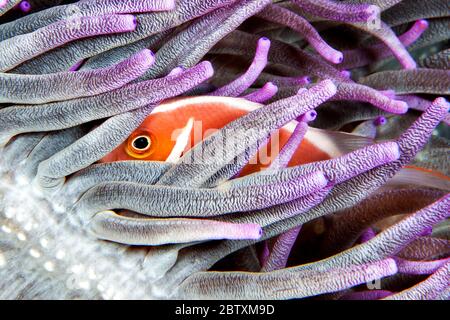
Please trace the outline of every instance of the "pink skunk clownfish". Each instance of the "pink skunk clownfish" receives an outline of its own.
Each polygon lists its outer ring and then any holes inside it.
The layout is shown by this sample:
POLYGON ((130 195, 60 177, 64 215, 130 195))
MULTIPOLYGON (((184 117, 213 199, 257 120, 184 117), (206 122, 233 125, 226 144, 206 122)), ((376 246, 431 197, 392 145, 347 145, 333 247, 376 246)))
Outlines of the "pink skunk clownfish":
MULTIPOLYGON (((181 156, 177 143, 180 139, 184 140, 181 149, 185 152, 211 134, 233 121, 262 106, 240 98, 235 98, 212 96, 193 97, 169 100, 159 105, 144 121, 139 128, 132 133, 128 139, 108 155, 103 158, 100 162, 109 162, 127 160, 174 161, 181 156), (174 156, 174 149, 179 150, 174 156), (187 132, 189 137, 185 138, 187 132)), ((258 171, 269 165, 289 138, 295 127, 295 123, 290 123, 278 132, 276 150, 272 151, 274 144, 269 142, 243 170, 242 175, 258 171)), ((322 160, 330 159, 335 154, 330 154, 322 147, 312 142, 311 137, 307 135, 293 156, 289 164, 291 166, 322 160)))
MULTIPOLYGON (((178 98, 168 100, 160 104, 129 137, 129 138, 109 154, 100 160, 100 162, 111 162, 129 160, 164 161, 176 162, 183 154, 206 137, 233 121, 262 106, 257 103, 253 103, 241 98, 236 98, 213 96, 200 96, 196 97, 178 98)), ((338 157, 355 150, 374 143, 373 139, 353 134, 318 129, 309 127, 304 138, 289 162, 289 167, 338 157)), ((241 172, 241 176, 256 172, 268 167, 288 140, 298 122, 292 121, 279 130, 276 137, 277 143, 268 142, 241 172)), ((450 190, 450 178, 438 172, 412 166, 408 166, 399 173, 397 178, 392 180, 391 185, 406 184, 413 184, 450 190)))

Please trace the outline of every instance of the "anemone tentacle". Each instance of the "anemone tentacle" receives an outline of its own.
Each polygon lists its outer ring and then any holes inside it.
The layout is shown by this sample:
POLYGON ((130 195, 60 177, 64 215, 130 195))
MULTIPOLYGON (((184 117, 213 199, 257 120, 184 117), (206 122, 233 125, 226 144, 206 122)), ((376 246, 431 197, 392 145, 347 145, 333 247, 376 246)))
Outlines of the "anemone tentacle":
POLYGON ((65 72, 47 75, 20 75, 5 73, 0 73, 0 86, 4 87, 8 89, 0 94, 0 103, 33 104, 40 104, 95 95, 107 92, 121 87, 142 75, 154 63, 154 54, 149 50, 143 50, 137 54, 112 67, 90 71, 72 72, 65 72))
POLYGON ((382 17, 385 22, 391 26, 399 25, 413 21, 419 19, 426 19, 443 17, 447 16, 448 6, 445 0, 432 0, 424 2, 415 2, 411 0, 405 0, 401 1, 393 7, 383 13, 382 17), (414 2, 414 5, 411 3, 414 2))
POLYGON ((96 237, 107 240, 132 245, 158 245, 222 239, 240 240, 251 239, 257 239, 261 236, 262 230, 257 224, 245 224, 222 222, 203 219, 165 219, 124 217, 111 211, 104 211, 96 214, 90 221, 87 227, 96 237))
POLYGON ((385 298, 387 300, 408 300, 412 299, 417 300, 431 299, 432 300, 436 298, 447 290, 448 292, 448 282, 450 263, 447 263, 443 266, 427 279, 411 288, 385 298))
POLYGON ((211 95, 228 96, 236 97, 243 93, 245 90, 249 88, 258 77, 267 64, 267 56, 269 51, 270 45, 270 40, 266 38, 261 38, 258 42, 254 59, 248 70, 242 75, 231 83, 228 84, 218 89, 211 93, 211 95))
POLYGON ((129 32, 135 30, 137 23, 134 16, 130 15, 111 15, 99 17, 85 17, 75 20, 65 20, 48 26, 31 33, 14 37, 0 42, 0 50, 5 53, 0 65, 0 69, 2 72, 10 70, 24 62, 33 58, 43 53, 72 41, 97 35, 125 32, 129 32))
POLYGON ((280 23, 289 27, 298 32, 307 39, 312 47, 314 47, 319 54, 329 61, 335 64, 341 63, 343 59, 342 53, 328 45, 321 37, 320 35, 308 21, 299 15, 297 15, 286 9, 276 5, 270 5, 261 12, 257 16, 272 22, 280 23))
POLYGON ((263 103, 269 100, 275 96, 278 91, 278 87, 274 84, 271 82, 267 82, 263 87, 248 94, 242 97, 246 99, 246 100, 251 101, 257 103, 263 103))
MULTIPOLYGON (((383 44, 378 44, 366 48, 344 51, 343 54, 344 58, 342 64, 338 67, 345 68, 354 68, 364 66, 372 62, 377 61, 390 57, 392 54, 392 52, 386 51, 387 47, 383 44)), ((428 22, 425 20, 417 20, 414 24, 408 31, 398 37, 402 44, 407 47, 414 43, 425 32, 428 27, 428 22)))
POLYGON ((315 172, 310 175, 282 183, 277 183, 262 185, 248 185, 244 187, 236 187, 223 184, 214 189, 202 189, 167 187, 159 185, 141 185, 126 182, 101 184, 89 190, 79 201, 76 206, 76 210, 81 214, 89 216, 93 213, 115 208, 121 208, 135 211, 150 216, 198 216, 211 217, 241 211, 247 211, 259 209, 269 206, 290 201, 314 192, 326 186, 327 180, 321 172, 315 172), (272 190, 267 193, 267 187, 272 190))
POLYGON ((392 259, 387 259, 375 263, 349 268, 344 273, 342 269, 333 270, 326 272, 298 272, 295 267, 273 272, 257 274, 245 273, 216 273, 212 272, 204 273, 198 273, 186 279, 180 286, 178 295, 182 297, 184 295, 206 299, 231 299, 235 298, 244 299, 283 299, 296 297, 299 298, 342 290, 360 283, 364 283, 393 274, 397 271, 395 263, 392 259))
POLYGON ((27 105, 19 106, 14 105, 0 110, 1 117, 0 127, 5 138, 26 132, 59 130, 91 121, 117 115, 121 113, 131 111, 150 104, 159 102, 167 98, 176 96, 194 87, 212 76, 212 68, 209 62, 203 62, 177 76, 168 76, 164 78, 131 84, 115 90, 91 97, 68 100, 53 103, 31 106, 27 105))
MULTIPOLYGON (((64 71, 79 61, 114 48, 138 41, 151 35, 168 30, 216 9, 227 5, 237 0, 209 0, 206 2, 203 0, 179 0, 174 10, 170 10, 166 12, 158 12, 147 14, 136 14, 138 23, 135 31, 126 35, 107 37, 97 37, 91 38, 62 47, 40 56, 23 64, 14 70, 15 73, 31 74, 50 73, 64 71)), ((84 4, 90 5, 90 2, 83 2, 83 7, 72 9, 74 7, 62 8, 58 7, 57 20, 59 15, 66 16, 68 11, 70 16, 74 9, 76 16, 80 12, 84 12, 84 4)), ((110 6, 103 6, 103 1, 97 1, 100 6, 100 14, 110 6)), ((33 17, 33 19, 40 20, 40 17, 33 17)), ((11 28, 16 29, 16 26, 12 25, 11 28)), ((37 24, 33 20, 32 25, 37 24)), ((47 24, 44 19, 42 23, 47 24)))
POLYGON ((294 3, 300 7, 304 11, 309 14, 334 21, 356 22, 368 20, 379 14, 380 10, 377 6, 364 4, 360 5, 356 4, 348 4, 325 0, 320 0, 316 1, 310 0, 294 0, 294 3))
POLYGON ((360 84, 365 84, 378 89, 395 89, 397 94, 407 94, 422 93, 442 95, 448 95, 450 92, 450 71, 446 70, 424 69, 418 69, 414 70, 394 71, 386 71, 373 74, 360 80, 360 84))

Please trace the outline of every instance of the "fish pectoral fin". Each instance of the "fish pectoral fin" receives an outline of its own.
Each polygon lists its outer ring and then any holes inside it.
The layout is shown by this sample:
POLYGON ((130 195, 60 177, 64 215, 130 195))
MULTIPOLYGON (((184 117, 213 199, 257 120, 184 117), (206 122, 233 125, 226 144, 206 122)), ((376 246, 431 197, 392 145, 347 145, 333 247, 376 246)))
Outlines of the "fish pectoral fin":
POLYGON ((305 137, 320 149, 328 153, 332 157, 338 157, 343 155, 354 151, 371 145, 377 142, 374 139, 354 134, 320 129, 310 127, 305 137))
POLYGON ((439 189, 443 190, 448 191, 450 190, 450 178, 444 174, 436 171, 414 166, 407 166, 400 171, 400 172, 387 182, 386 186, 391 187, 399 186, 404 185, 414 185, 427 187, 439 189))

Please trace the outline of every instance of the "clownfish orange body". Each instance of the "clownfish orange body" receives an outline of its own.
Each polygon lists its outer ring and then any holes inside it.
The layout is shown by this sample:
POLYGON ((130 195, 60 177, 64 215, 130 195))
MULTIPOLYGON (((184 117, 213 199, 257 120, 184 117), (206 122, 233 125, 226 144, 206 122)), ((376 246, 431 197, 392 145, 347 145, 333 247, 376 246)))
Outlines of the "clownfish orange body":
MULTIPOLYGON (((236 98, 213 96, 200 96, 196 97, 178 98, 168 100, 160 104, 129 137, 129 138, 109 154, 100 160, 100 162, 110 162, 130 160, 163 161, 176 162, 184 153, 211 134, 233 121, 263 106, 240 98, 236 98)), ((318 129, 309 127, 302 142, 297 148, 288 165, 294 166, 338 157, 353 150, 375 143, 372 139, 352 134, 318 129)), ((296 127, 297 121, 292 121, 278 131, 276 137, 272 136, 271 140, 258 153, 241 172, 241 176, 256 172, 268 167, 288 140, 296 127)), ((406 182, 429 186, 436 185, 444 189, 450 189, 450 178, 438 172, 412 166, 408 166, 391 182, 402 184, 406 182)))
MULTIPOLYGON (((158 161, 177 160, 171 157, 178 140, 188 132, 189 136, 182 148, 185 152, 211 134, 233 121, 262 106, 240 98, 234 98, 210 96, 197 97, 176 99, 167 101, 159 105, 130 136, 129 138, 112 152, 101 160, 101 162, 108 162, 128 160, 141 160, 158 161)), ((276 144, 270 142, 260 151, 255 159, 243 170, 243 174, 254 172, 269 165, 292 134, 296 124, 292 123, 279 130, 276 144), (263 160, 261 154, 266 155, 263 160), (275 151, 273 147, 277 146, 275 151)), ((306 136, 290 161, 289 166, 329 159, 334 156, 318 146, 306 136)))

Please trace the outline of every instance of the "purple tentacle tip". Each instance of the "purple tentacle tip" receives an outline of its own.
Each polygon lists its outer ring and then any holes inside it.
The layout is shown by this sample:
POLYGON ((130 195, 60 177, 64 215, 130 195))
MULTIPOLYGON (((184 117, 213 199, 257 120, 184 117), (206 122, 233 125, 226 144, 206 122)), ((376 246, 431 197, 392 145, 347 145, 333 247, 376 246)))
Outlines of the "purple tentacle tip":
POLYGON ((30 12, 32 8, 31 4, 27 1, 21 1, 19 5, 19 9, 24 13, 26 13, 30 12))
POLYGON ((311 78, 307 76, 303 76, 305 77, 302 77, 298 79, 300 85, 301 84, 310 84, 311 82, 311 78))
POLYGON ((137 20, 136 16, 132 15, 126 15, 127 18, 126 29, 127 27, 126 31, 134 31, 136 29, 137 25, 137 20))
POLYGON ((185 70, 182 66, 177 66, 179 67, 176 67, 169 72, 168 76, 174 76, 180 74, 185 70))
POLYGON ((299 121, 310 122, 314 121, 317 117, 317 112, 314 110, 313 110, 306 113, 300 117, 299 116, 299 121))
POLYGON ((342 70, 340 71, 342 75, 346 78, 350 79, 351 77, 351 71, 347 70, 342 70))
POLYGON ((368 5, 366 10, 364 11, 366 12, 369 19, 374 19, 380 15, 381 11, 380 7, 376 5, 368 5))
POLYGON ((336 52, 332 59, 335 64, 339 64, 343 62, 344 56, 343 58, 343 53, 341 52, 336 52))
POLYGON ((383 116, 378 116, 380 117, 377 117, 374 121, 375 126, 385 126, 383 125, 387 124, 387 118, 383 116))
POLYGON ((83 64, 86 61, 83 59, 76 63, 68 69, 70 70, 68 71, 75 71, 79 70, 79 69, 83 64))
POLYGON ((423 19, 422 19, 416 22, 417 25, 420 30, 425 31, 429 26, 429 22, 427 20, 423 19))

